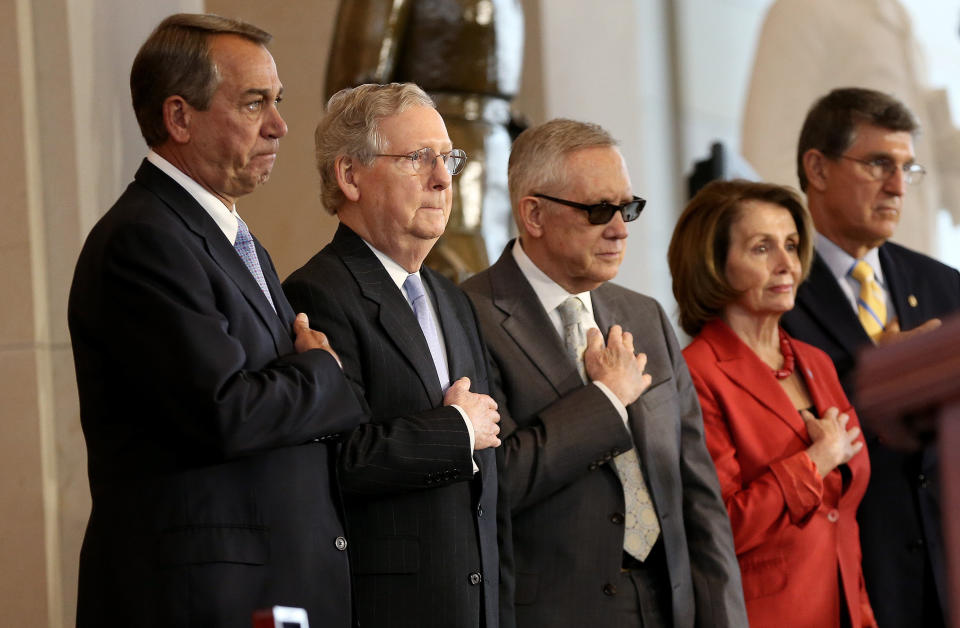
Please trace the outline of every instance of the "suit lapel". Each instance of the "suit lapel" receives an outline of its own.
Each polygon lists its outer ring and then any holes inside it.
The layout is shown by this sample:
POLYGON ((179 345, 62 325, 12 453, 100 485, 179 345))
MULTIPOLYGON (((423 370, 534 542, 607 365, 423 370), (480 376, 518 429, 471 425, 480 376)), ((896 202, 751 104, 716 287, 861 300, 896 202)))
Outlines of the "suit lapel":
POLYGON ((911 297, 916 304, 916 297, 909 293, 911 282, 908 276, 909 269, 906 264, 899 264, 894 260, 891 249, 883 244, 879 249, 879 256, 884 279, 887 283, 901 329, 908 330, 918 326, 925 322, 918 307, 909 303, 911 297))
MULTIPOLYGON (((186 226, 202 240, 208 253, 226 275, 230 277, 269 330, 278 353, 285 353, 289 346, 291 332, 278 315, 279 310, 275 311, 266 299, 254 277, 229 241, 207 212, 188 192, 154 165, 145 160, 135 176, 136 180, 152 191, 159 198, 181 219, 186 226)), ((265 251, 257 241, 257 249, 263 271, 272 295, 282 294, 279 284, 265 251)))
POLYGON ((506 316, 501 324, 503 328, 554 388, 559 396, 583 385, 577 369, 564 350, 563 343, 533 289, 516 264, 511 252, 512 246, 508 245, 501 257, 490 269, 493 303, 506 316))
POLYGON ((716 354, 718 367, 730 381, 746 392, 777 416, 805 442, 810 442, 806 427, 800 415, 781 386, 771 375, 769 367, 759 359, 753 351, 737 337, 735 333, 722 321, 714 320, 707 324, 699 335, 710 344, 716 354))
POLYGON ((427 344, 415 315, 406 298, 394 283, 381 263, 362 239, 342 223, 338 228, 331 245, 356 280, 363 296, 378 306, 378 320, 384 331, 417 374, 433 408, 441 405, 443 397, 437 373, 427 344))
POLYGON ((865 343, 872 343, 850 305, 847 297, 843 292, 829 268, 819 255, 815 254, 809 279, 802 284, 798 291, 796 307, 804 309, 810 318, 818 323, 824 332, 843 348, 850 355, 856 355, 858 349, 865 343))

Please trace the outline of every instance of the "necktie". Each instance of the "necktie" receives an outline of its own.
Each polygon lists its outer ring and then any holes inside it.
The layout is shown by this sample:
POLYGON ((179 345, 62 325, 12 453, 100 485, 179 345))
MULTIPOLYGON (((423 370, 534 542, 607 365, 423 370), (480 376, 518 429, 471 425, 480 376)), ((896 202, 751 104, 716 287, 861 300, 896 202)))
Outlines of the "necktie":
POLYGON ((238 226, 238 230, 234 246, 235 249, 253 276, 270 305, 276 312, 276 308, 274 304, 265 280, 259 261, 252 236, 245 222, 237 215, 238 226))
MULTIPOLYGON (((635 447, 613 458, 613 464, 624 490, 625 510, 624 550, 641 561, 645 560, 660 534, 660 529, 655 510, 642 474, 638 454, 635 447)), ((563 337, 566 350, 576 364, 583 380, 587 381, 583 359, 583 354, 586 347, 586 336, 582 320, 585 307, 578 297, 570 297, 558 307, 563 327, 563 337)))
POLYGON ((442 390, 446 391, 450 386, 449 375, 446 360, 441 348, 438 333, 420 276, 411 273, 404 282, 403 286, 428 345, 442 390))
POLYGON ((875 340, 885 327, 887 314, 885 296, 882 289, 874 277, 873 269, 867 262, 860 260, 850 269, 850 276, 859 282, 861 287, 858 299, 858 316, 861 323, 868 335, 875 340))

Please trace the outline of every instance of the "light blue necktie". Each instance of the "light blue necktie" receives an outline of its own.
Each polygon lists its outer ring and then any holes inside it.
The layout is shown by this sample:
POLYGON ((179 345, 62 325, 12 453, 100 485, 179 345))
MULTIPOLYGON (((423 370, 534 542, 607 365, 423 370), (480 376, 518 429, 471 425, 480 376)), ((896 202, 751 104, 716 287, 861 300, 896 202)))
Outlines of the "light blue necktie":
POLYGON ((245 222, 237 215, 238 226, 238 230, 234 246, 235 249, 255 279, 266 298, 275 312, 276 309, 265 280, 259 261, 252 236, 245 222))
POLYGON ((449 388, 450 382, 446 360, 441 348, 438 333, 422 282, 419 276, 411 273, 406 279, 403 284, 408 300, 412 307, 429 348, 437 373, 441 388, 444 392, 449 388))

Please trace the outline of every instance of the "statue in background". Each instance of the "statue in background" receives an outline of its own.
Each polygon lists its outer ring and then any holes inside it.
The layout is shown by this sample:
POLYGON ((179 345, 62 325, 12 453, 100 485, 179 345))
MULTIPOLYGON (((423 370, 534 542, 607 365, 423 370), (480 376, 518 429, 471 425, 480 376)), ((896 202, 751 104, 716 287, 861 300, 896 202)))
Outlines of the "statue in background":
POLYGON ((898 0, 776 0, 769 9, 760 33, 742 123, 742 154, 765 180, 797 187, 796 142, 810 103, 836 87, 863 87, 887 93, 901 101, 920 119, 921 135, 915 145, 917 161, 928 170, 923 184, 913 187, 904 202, 904 218, 897 229, 897 242, 936 256, 936 214, 941 208, 949 211, 955 223, 960 223, 960 131, 952 123, 946 91, 928 86, 923 55, 906 10, 898 0))
POLYGON ((518 90, 522 63, 523 41, 523 15, 519 0, 347 0, 340 3, 324 89, 328 97, 340 89, 364 83, 415 82, 434 98, 454 146, 465 150, 469 158, 463 172, 453 179, 454 192, 453 209, 446 231, 425 262, 456 282, 488 266, 490 260, 496 258, 509 240, 513 224, 507 182, 507 164, 514 125, 510 102, 518 90))

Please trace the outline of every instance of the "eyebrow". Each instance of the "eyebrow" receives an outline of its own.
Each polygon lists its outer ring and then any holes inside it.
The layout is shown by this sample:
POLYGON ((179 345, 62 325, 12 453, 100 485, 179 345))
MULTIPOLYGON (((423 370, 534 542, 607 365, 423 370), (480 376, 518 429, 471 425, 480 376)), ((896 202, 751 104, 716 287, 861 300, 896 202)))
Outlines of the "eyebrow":
MULTIPOLYGON (((259 95, 265 98, 269 98, 271 94, 271 90, 267 88, 250 88, 244 91, 244 95, 259 95)), ((284 88, 281 86, 277 93, 277 97, 282 96, 284 92, 284 88)))

